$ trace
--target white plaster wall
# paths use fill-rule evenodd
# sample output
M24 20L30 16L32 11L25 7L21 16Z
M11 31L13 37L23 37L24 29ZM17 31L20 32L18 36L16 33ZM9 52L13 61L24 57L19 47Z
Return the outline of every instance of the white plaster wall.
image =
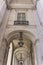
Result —
M29 22L30 25L39 25L39 19L37 13L37 11L35 10L28 10L26 14L26 17Z
M13 25L14 23L15 20L16 22L17 18L17 14L15 10L11 10L9 17L8 22L9 25Z
M5 11L6 10L6 6L5 1L1 0L0 1L0 24L1 24Z
M40 41L37 46L37 51L38 49L37 53L38 59L38 65L43 65L43 58L42 60L43 54L43 26L42 26L39 32L39 35ZM37 10L40 20L41 25L43 25L43 0L39 0L37 3Z
M40 65L43 65L43 57L42 59L43 55L43 27L41 27L40 34L39 38L40 38L39 46L39 50L40 60Z
M39 0L37 3L37 9L39 16L41 22L43 25L43 0Z

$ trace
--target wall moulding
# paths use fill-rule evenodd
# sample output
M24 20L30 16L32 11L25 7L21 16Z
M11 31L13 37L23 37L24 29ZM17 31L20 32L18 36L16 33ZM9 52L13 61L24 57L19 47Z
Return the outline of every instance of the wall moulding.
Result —
M9 9L20 8L32 9L36 9L36 6L37 0L31 0L33 1L29 0L24 0L24 4L23 1L19 2L19 0L15 3L16 0L11 1L13 0L6 0L7 8ZM18 3L17 4L17 2L18 2ZM21 4L21 2L22 2L22 3ZM27 2L27 3L26 4L26 2Z
M18 30L10 32L7 36L4 37L10 42L10 40L16 39L18 35L18 39L19 37L19 32L22 31L23 33L27 38L28 39L29 39L34 43L36 39L38 39L38 37L35 37L37 36L32 33L32 32L24 30Z

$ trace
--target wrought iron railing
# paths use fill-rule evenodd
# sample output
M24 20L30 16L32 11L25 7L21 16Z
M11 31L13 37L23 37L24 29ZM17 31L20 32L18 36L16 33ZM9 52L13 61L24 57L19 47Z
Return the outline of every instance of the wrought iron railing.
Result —
M14 25L28 25L29 23L29 21L14 21Z

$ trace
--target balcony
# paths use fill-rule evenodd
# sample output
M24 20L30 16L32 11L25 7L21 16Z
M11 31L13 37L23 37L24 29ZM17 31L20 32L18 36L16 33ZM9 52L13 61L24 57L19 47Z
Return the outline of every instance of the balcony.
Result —
M14 25L29 25L29 22L27 21L14 21Z

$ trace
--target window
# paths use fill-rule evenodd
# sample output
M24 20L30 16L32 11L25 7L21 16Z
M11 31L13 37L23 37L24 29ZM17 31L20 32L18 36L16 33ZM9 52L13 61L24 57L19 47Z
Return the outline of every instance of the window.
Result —
M17 21L26 21L26 17L25 13L18 13L17 16Z
M17 15L17 19L18 20L14 21L14 25L28 25L28 21L26 21L26 14L24 13L18 13Z

